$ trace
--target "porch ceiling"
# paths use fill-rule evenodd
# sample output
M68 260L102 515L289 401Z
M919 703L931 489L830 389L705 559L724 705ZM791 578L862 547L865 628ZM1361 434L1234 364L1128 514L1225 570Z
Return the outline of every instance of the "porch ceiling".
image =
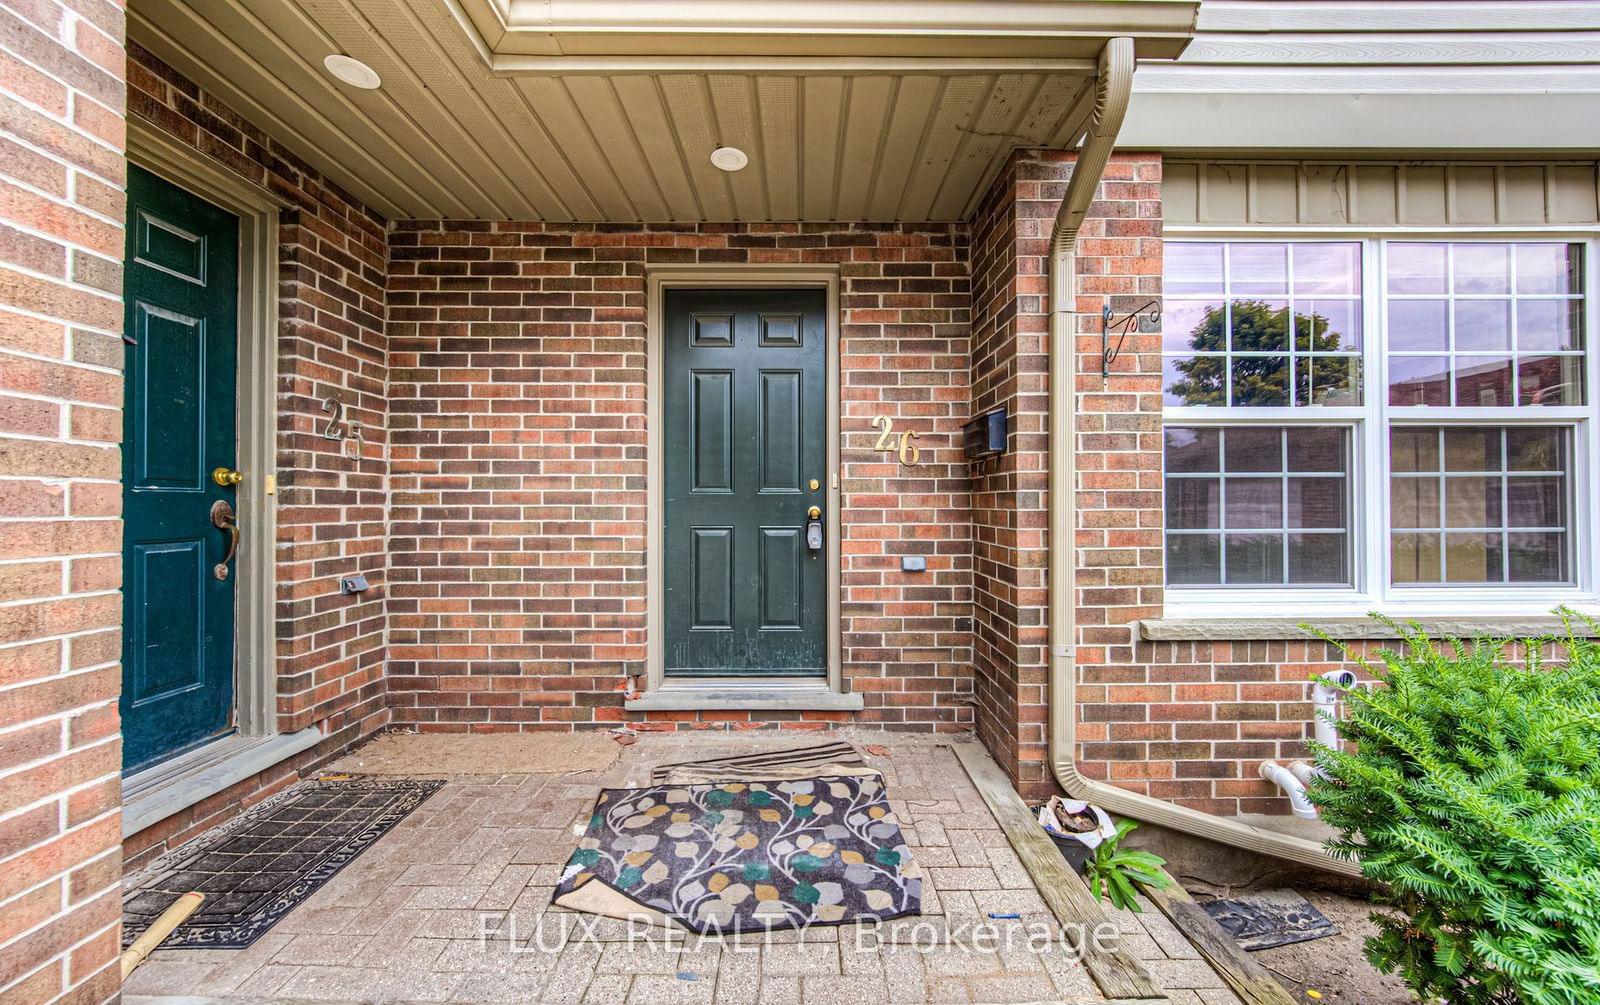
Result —
M1001 163L1017 146L1067 147L1078 143L1090 109L1096 53L1107 37L1132 35L1142 58L1171 58L1185 45L1194 21L1195 0L1090 0L1086 2L943 0L915 3L862 0L756 3L739 0L628 3L566 0L130 0L129 35L389 218L464 218L602 222L814 220L932 221L966 219ZM384 82L367 92L338 83L321 66L330 53L346 53L374 67ZM722 144L749 152L750 167L730 175L711 166L708 154Z

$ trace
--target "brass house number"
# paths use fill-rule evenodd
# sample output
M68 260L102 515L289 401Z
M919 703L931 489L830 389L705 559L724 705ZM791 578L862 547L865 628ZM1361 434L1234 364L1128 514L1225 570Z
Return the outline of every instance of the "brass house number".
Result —
M872 425L882 430L873 448L878 451L897 454L900 464L912 467L920 462L920 448L913 442L917 435L917 431L903 431L898 434L898 446L895 437L892 419L885 415L877 415L872 421Z

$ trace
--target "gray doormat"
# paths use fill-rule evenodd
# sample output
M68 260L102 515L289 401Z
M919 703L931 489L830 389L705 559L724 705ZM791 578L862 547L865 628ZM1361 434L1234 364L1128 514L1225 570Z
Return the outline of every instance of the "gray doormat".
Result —
M123 944L136 940L181 894L198 890L207 896L199 908L162 943L162 948L245 948L442 786L443 780L386 779L382 780L319 781L298 785L246 811L233 821L160 858L134 882L124 896Z
M1202 908L1248 952L1327 937L1338 933L1333 923L1302 896L1291 890L1274 890L1230 900L1220 900L1203 903Z

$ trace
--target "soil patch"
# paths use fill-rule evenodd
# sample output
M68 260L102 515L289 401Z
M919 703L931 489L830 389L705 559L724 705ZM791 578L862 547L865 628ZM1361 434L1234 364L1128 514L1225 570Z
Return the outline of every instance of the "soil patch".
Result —
M1367 917L1375 908L1365 900L1338 894L1306 890L1302 894L1336 926L1338 934L1319 939L1248 953L1251 958L1264 966L1299 1001L1312 1002L1307 989L1319 992L1321 1005L1411 1005L1417 1001L1397 975L1384 975L1375 970L1365 957L1363 943L1377 928Z

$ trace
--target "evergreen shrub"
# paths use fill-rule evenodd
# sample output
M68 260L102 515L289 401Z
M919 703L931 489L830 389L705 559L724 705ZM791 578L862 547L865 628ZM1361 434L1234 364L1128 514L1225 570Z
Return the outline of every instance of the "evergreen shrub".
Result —
M1358 858L1363 874L1380 885L1379 902L1389 909L1373 916L1381 930L1366 943L1367 956L1384 972L1397 972L1423 1000L1441 999L1454 1005L1546 1005L1600 1002L1600 646L1575 632L1570 619L1565 637L1516 643L1489 638L1440 645L1418 632L1395 625L1405 646L1381 654L1382 666L1367 666L1380 683L1344 693L1343 753L1317 747L1316 762L1327 776L1310 787L1311 799L1341 836L1328 844L1334 854Z

